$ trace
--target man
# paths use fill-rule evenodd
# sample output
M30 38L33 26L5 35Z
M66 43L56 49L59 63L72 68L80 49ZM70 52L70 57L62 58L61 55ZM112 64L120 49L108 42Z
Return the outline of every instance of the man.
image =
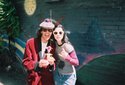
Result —
M37 38L32 38L28 40L27 40L24 54L23 63L24 66L27 70L28 74L27 81L28 85L54 85L53 75L52 71L54 67L55 62L54 64L55 59L56 58L52 57L47 58L46 56L46 52L48 52L47 47L51 47L50 54L51 52L52 56L54 56L55 50L55 46L52 40L51 39L52 32L54 27L56 26L53 24L51 19L46 19L39 25L40 27L40 28L37 33Z

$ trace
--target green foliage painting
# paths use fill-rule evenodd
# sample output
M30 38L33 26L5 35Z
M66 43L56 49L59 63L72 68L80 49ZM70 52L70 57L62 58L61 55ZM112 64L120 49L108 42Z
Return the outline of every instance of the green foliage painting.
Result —
M21 31L20 23L19 22L19 18L16 12L16 10L14 6L11 1L12 0L0 0L0 34L6 34L10 37L13 38L18 37Z

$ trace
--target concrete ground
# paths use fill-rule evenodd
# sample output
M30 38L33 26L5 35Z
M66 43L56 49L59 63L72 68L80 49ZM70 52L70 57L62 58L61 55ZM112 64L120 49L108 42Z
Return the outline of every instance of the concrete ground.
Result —
M25 79L26 77L26 73L20 68L16 66L20 66L19 65L15 65L16 67L16 68L12 66L9 66L5 68L1 67L0 68L0 85L26 85Z

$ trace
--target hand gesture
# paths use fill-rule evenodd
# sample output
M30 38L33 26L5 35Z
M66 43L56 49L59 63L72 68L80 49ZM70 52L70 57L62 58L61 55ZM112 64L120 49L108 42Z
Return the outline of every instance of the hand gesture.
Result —
M60 54L58 55L64 59L66 58L68 54L63 47L62 50Z
M54 65L55 58L51 56L47 56L47 59L50 65Z
M46 68L49 64L48 60L44 59L41 59L39 62L39 67L45 67Z

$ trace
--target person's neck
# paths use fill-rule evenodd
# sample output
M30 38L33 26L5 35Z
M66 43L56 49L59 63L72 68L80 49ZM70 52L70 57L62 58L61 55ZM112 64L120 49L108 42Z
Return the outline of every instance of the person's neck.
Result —
M62 45L63 44L62 41L57 41L58 46L59 45Z

